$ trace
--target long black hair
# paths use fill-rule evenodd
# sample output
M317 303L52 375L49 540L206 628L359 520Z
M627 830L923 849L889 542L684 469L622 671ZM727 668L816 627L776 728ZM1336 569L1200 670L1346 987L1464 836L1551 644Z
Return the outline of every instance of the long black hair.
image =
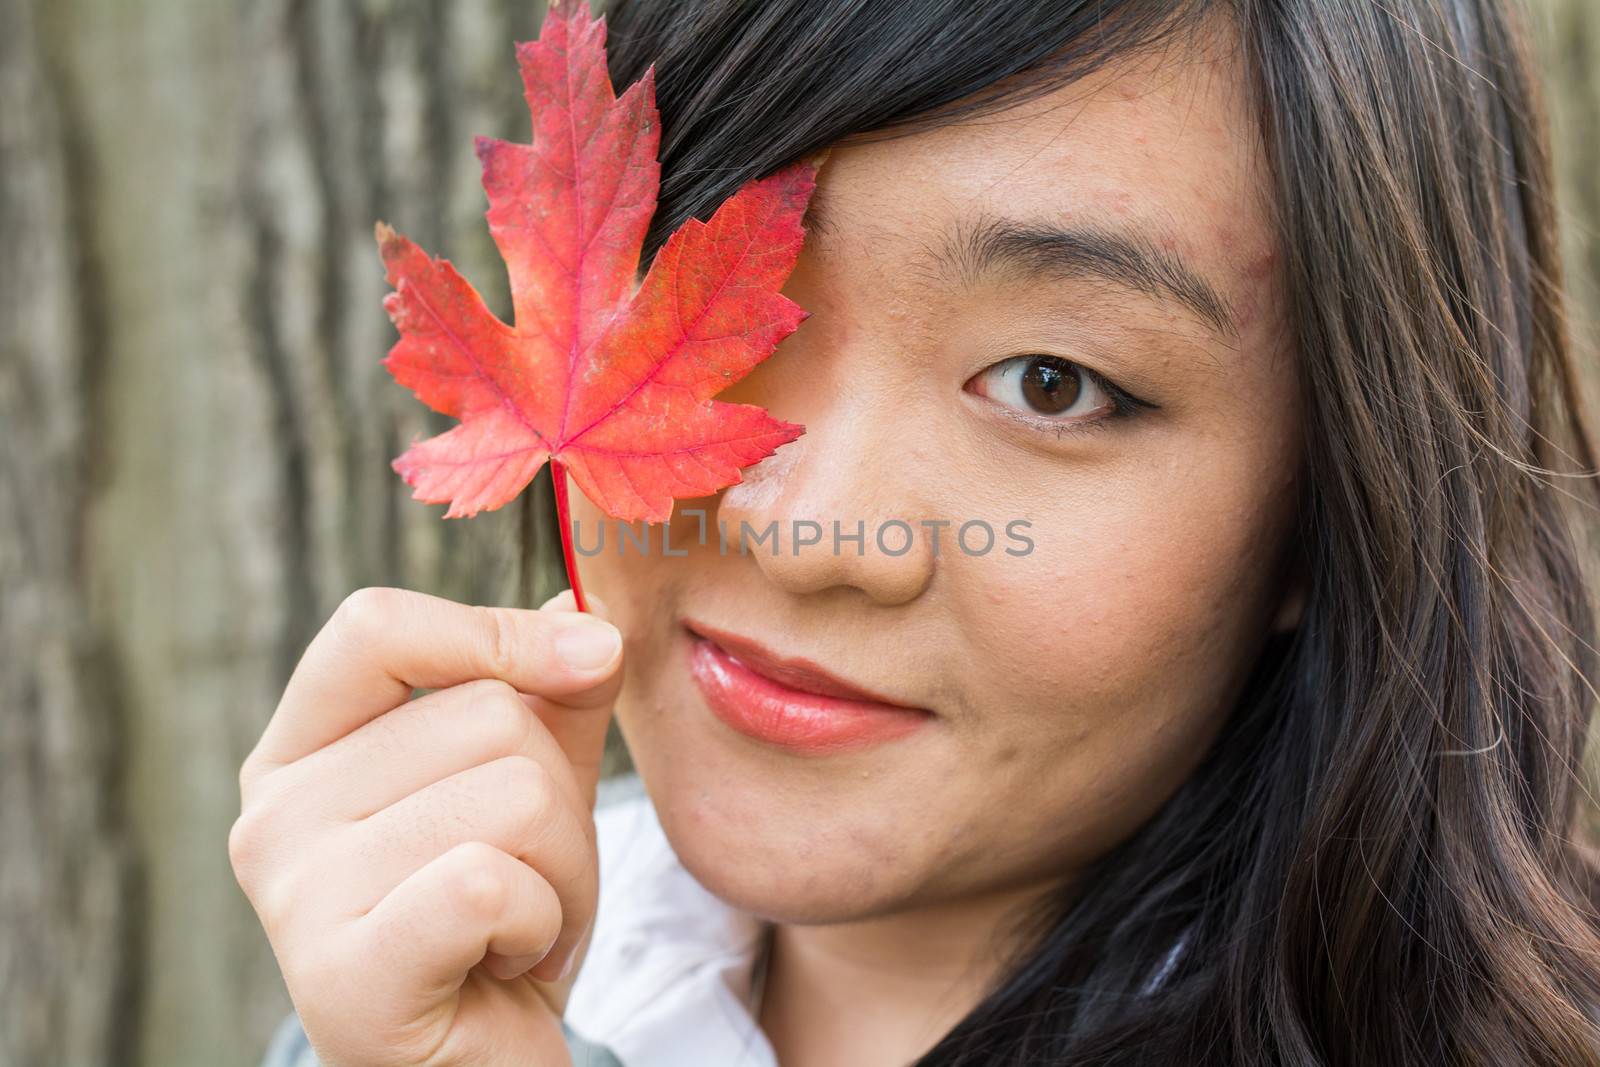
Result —
M1502 0L761 0L616 0L607 10L612 81L628 85L656 64L663 184L645 261L685 218L706 216L744 182L834 142L892 137L982 113L1055 88L1122 54L1172 45L1217 12L1236 25L1254 82L1307 416L1298 552L1310 592L1300 627L1268 643L1246 692L1205 762L1155 817L1074 883L1074 896L1027 918L1026 947L983 1000L920 1064L1600 1065L1600 944L1594 860L1580 842L1583 750L1599 663L1580 523L1600 501L1563 310L1546 122L1522 27Z

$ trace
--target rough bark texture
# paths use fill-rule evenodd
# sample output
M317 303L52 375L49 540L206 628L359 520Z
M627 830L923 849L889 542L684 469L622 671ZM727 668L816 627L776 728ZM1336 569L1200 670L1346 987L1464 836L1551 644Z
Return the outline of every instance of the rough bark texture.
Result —
M1600 411L1600 74L1600 0L1531 0L1541 51L1547 60L1546 73L1558 177L1565 260L1568 267L1572 325L1579 356L1589 370L1587 380L1591 415ZM1600 796L1600 727L1590 730L1589 769L1591 796ZM1600 804L1589 807L1590 825L1600 835ZM1600 535L1597 531L1592 546L1600 556ZM1600 420L1591 419L1592 426L1600 426Z
M535 35L541 8L521 0L416 2L9 0L0 9L0 475L0 700L0 1064L250 1064L288 1005L271 954L227 864L226 835L238 808L237 773L307 639L349 590L367 584L399 584L480 603L540 600L564 586L558 567L535 566L519 590L523 511L515 506L463 523L414 502L387 463L409 440L445 429L378 364L392 339L372 224L386 218L456 262L503 310L504 276L487 235L471 134L527 137L511 43Z
M1575 324L1592 360L1600 343L1600 74L1600 0L1529 0L1540 32L1540 48L1548 60L1546 68L1564 215L1567 260L1573 278Z
M453 260L503 311L505 286L485 226L470 135L526 136L510 43L534 35L540 6L521 0L0 0L0 648L0 1065L252 1065L287 1003L270 951L228 868L225 838L238 806L236 774L307 639L347 591L365 584L400 584L475 602L537 602L563 586L553 555L521 568L524 523L552 545L546 475L529 503L460 524L412 501L386 464L410 439L443 429L377 363L392 339L371 225L382 217ZM1536 1L1550 64L1581 331L1593 339L1600 259L1600 7L1596 0Z
M91 191L75 98L40 46L36 12L24 6L0 8L0 392L0 771L0 1062L93 1062L99 1061L131 1018L131 979L138 963L138 872L129 843L129 821L120 799L120 758L127 727L118 666L107 620L89 607L93 548L86 533L106 454L97 434L106 321L96 263L88 253L92 224L81 209Z

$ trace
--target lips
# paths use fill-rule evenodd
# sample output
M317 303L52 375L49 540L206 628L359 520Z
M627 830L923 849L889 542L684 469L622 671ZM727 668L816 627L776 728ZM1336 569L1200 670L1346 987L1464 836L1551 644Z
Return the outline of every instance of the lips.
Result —
M696 622L686 624L689 634L689 668L711 711L727 725L746 736L796 752L820 754L882 742L907 735L934 718L927 710L897 704L829 673L810 660L780 656L752 641Z

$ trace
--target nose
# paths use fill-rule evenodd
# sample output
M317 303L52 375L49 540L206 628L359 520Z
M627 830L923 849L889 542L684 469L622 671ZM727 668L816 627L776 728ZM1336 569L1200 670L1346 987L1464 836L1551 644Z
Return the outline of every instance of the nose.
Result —
M717 514L730 552L748 554L769 580L796 594L819 592L837 586L853 586L883 606L905 604L923 593L932 580L936 564L934 542L923 522L930 517L916 485L914 466L890 460L901 453L893 420L872 419L862 411L831 408L825 413L811 411L806 433L745 472L744 481L722 492Z

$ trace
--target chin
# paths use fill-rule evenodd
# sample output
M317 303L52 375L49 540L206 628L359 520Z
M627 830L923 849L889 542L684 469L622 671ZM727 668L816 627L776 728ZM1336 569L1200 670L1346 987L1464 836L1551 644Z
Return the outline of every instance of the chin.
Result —
M758 751L741 739L720 743L702 736L657 736L656 723L624 723L623 731L668 840L687 871L712 894L738 910L775 922L815 924L853 920L892 910L917 894L919 883L911 847L915 838L904 821L917 807L914 792L890 788L892 775L871 774L855 760L811 759Z

